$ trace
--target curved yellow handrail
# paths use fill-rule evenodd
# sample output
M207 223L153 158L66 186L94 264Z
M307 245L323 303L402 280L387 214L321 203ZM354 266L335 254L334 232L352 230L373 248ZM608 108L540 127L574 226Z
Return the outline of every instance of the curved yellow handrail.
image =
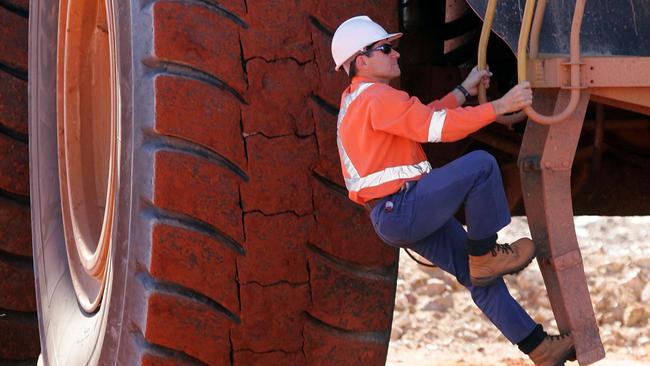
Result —
M486 61L487 53L487 47L488 45L496 7L496 0L489 0L487 7L479 41L478 54L478 64L477 66L478 70L485 70L487 65ZM478 87L478 95L479 103L483 104L487 102L486 88L481 82Z
M580 93L580 33L586 0L577 0L575 7L572 23L570 41L570 55L571 95L569 103L565 109L560 113L550 116L541 115L530 106L523 109L527 116L539 124L548 125L559 123L567 119L575 110L579 101ZM518 70L518 77L519 83L526 80L527 57L526 50L528 44L528 39L531 28L533 9L535 5L535 0L527 0L519 38L517 54ZM537 45L535 45L535 52L537 52Z
M496 0L489 0L487 7L481 32L478 51L478 64L477 66L478 70L485 70L487 66L486 60L487 56L487 47L488 45L496 7ZM502 124L511 125L523 121L528 116L522 111L509 115L501 115L497 117L496 121ZM488 103L485 86L481 83L479 83L478 88L478 99L480 104Z

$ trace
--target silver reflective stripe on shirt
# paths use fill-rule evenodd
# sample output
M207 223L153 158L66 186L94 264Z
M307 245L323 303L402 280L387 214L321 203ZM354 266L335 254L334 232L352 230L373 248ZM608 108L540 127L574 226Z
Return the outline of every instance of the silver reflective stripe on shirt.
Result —
M428 142L441 142L442 129L446 118L446 110L442 110L438 111L434 111L432 115L429 127L428 138Z
M374 83L363 83L354 92L349 94L344 100L341 106L338 117L337 126L337 143L340 157L344 167L349 176L345 178L346 188L350 191L357 192L364 188L374 187L395 180L413 178L431 171L431 166L427 160L423 161L417 164L392 167L361 177L352 162L344 148L338 131L350 104L364 91ZM444 124L444 111L441 119ZM434 112L434 118L438 112ZM438 128L441 132L442 127Z
M414 165L407 165L387 168L383 170L373 173L365 177L345 178L346 187L351 191L359 191L364 188L373 187L392 181L400 179L406 179L416 177L431 171L431 164L426 160Z
M337 143L340 157L345 168L348 173L351 177L359 177L359 175L351 160L348 155L343 146L339 132L339 129L345 115L350 104L364 91L375 83L362 83L354 92L349 94L344 100L340 108L337 123Z

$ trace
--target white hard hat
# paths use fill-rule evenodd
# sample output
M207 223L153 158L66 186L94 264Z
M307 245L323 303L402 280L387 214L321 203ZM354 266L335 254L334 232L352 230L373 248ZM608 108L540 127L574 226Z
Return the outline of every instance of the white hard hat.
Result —
M338 71L342 65L347 73L349 73L349 61L357 54L363 51L364 47L371 45L379 41L384 40L392 41L401 37L403 33L395 33L389 34L378 24L373 21L367 16L357 16L347 20L340 25L335 32L332 40L331 49L332 55L336 65L335 70Z

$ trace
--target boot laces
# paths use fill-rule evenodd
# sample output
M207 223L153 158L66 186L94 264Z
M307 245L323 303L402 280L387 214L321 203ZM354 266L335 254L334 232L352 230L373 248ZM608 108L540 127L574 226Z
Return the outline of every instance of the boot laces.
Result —
M505 253L503 254L514 253L514 251L511 246L510 244L496 244L492 250L491 249L492 256L497 256L499 251Z
M568 333L561 333L563 334L555 335L547 335L547 336L550 340L551 341L558 341L570 336L570 334Z

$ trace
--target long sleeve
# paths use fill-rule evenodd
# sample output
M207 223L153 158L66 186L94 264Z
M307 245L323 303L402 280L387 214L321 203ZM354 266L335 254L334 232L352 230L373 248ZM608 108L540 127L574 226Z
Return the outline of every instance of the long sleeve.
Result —
M450 92L442 98L438 100L435 100L426 105L436 110L445 109L451 109L459 107L458 102L454 94Z
M458 107L456 99L451 93L440 100L425 105L415 97L409 97L407 93L386 86L377 88L371 93L374 94L369 103L372 127L377 130L407 138L419 142L442 142L455 141L463 138L492 122L496 117L492 104L488 103L477 107Z
M414 97L409 97L405 92L390 88L378 88L375 91L376 96L369 101L370 120L374 129L407 138L418 142L439 141L440 132L445 118L445 111L436 111L432 108L420 102L418 98ZM433 131L434 136L430 136L430 128L432 123L434 124Z
M476 107L460 107L452 109L447 109L447 118L442 129L442 142L448 142L456 141L466 137L470 134L493 122L496 118L496 114L493 107L492 103L486 103Z

